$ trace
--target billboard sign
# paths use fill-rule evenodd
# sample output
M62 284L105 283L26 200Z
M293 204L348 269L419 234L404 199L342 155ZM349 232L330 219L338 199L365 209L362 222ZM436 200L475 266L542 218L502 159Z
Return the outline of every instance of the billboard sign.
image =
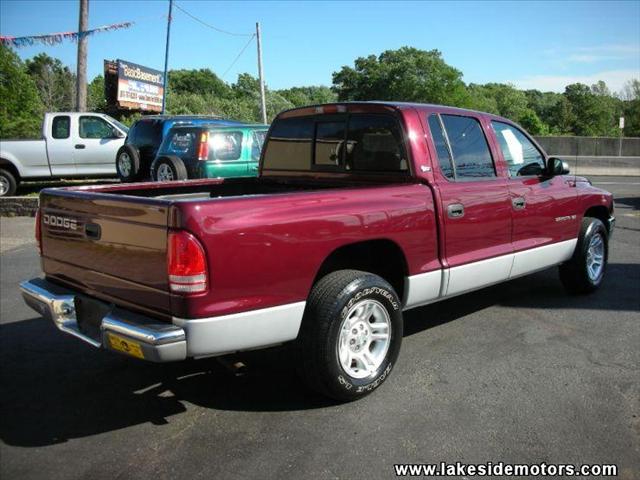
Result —
M118 80L117 95L117 101L120 107L148 111L155 111L160 112L162 109L163 85L163 72L122 60L117 60L117 76Z

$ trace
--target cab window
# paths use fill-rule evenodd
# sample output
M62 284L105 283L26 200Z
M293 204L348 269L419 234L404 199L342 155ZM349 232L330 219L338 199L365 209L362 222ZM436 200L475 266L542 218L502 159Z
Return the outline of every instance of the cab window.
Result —
M544 158L540 151L536 147L520 130L508 124L497 121L492 121L492 125L501 150L508 167L510 177L521 176L532 176L541 174L545 167Z
M55 139L65 139L69 138L70 134L70 116L64 116L60 115L53 118L52 124L52 137Z
M99 117L87 116L81 116L79 120L79 134L80 138L91 139L97 139L110 138L114 136L114 129L109 123Z

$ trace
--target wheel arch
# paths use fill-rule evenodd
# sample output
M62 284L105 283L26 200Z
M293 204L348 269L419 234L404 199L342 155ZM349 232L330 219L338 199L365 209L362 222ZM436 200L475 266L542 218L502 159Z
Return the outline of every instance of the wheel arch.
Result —
M589 217L590 218L596 218L601 220L609 234L609 222L608 222L610 215L609 209L603 205L598 205L594 206L588 207L583 216L585 218Z
M378 275L387 281L395 290L399 298L403 298L405 286L405 279L408 274L408 266L405 254L400 246L394 241L387 239L372 239L343 245L335 249L324 259L313 280L312 288L321 278L330 273L338 270L349 269L365 271Z
M10 172L15 178L17 182L21 182L20 181L22 177L18 168L13 161L7 159L3 157L0 157L0 167Z

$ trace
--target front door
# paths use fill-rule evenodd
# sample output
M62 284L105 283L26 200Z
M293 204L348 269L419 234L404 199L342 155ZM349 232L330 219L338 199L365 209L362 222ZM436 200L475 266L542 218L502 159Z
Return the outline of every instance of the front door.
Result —
M511 240L511 205L507 180L496 167L486 136L487 125L480 116L444 114L430 114L428 123L439 162L439 172L435 172L436 185L442 210L444 230L444 261L449 269L448 285L443 293L447 296L455 295L508 279L513 259Z
M115 161L117 152L124 140L116 134L116 129L101 117L92 115L83 115L78 117L78 126L73 142L74 162L76 166L77 173L90 175L99 174L115 174Z
M497 153L502 156L508 169L508 185L511 199L513 220L512 241L515 253L512 277L518 276L556 264L570 258L574 248L578 225L576 189L571 186L571 179L562 176L550 177L544 175L545 161L543 153L527 135L513 124L493 120L491 124L497 141Z

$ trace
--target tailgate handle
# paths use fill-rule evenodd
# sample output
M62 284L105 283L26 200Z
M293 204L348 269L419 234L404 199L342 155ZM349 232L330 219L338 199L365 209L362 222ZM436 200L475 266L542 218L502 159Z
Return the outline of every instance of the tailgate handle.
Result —
M86 146L83 144L76 144L75 147L77 149L85 149Z
M96 240L99 240L101 235L101 229L100 225L92 223L88 223L85 227L85 233L88 238Z

